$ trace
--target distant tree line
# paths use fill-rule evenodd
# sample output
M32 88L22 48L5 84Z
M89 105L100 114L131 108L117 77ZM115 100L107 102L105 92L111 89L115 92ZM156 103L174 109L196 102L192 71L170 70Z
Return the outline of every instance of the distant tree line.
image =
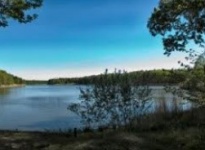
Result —
M10 74L5 71L1 70L0 71L0 87L1 85L5 85L20 84L24 84L24 80L20 78Z
M45 80L25 80L25 84L30 85L34 85L47 84L49 82Z
M177 84L181 82L185 81L187 70L178 69L176 70L159 70L141 71L137 71L128 73L128 76L130 80L134 83L140 84L142 85L146 84L153 85L163 85L167 84L172 85ZM99 80L103 75L103 74L99 75L96 75L78 78L64 78L52 79L48 80L48 84L50 85L61 84L93 84ZM108 74L108 78L110 76L111 79L112 75L113 74Z

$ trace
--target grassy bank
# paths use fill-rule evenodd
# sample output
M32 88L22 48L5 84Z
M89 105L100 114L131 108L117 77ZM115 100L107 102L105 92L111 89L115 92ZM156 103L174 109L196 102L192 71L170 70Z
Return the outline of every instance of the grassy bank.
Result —
M45 133L37 132L28 132L6 131L0 131L0 150L16 149L17 150L40 150L38 149L47 150L113 150L174 150L201 150L205 149L205 107L202 107L185 112L165 113L159 112L151 115L145 116L130 126L125 128L117 129L118 130L107 129L103 131L83 132L78 133L76 138L72 132L43 132Z

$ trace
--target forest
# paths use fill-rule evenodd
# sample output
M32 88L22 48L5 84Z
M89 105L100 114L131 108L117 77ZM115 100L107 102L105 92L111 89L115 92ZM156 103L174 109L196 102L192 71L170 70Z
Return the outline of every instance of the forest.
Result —
M159 70L155 70L143 71L139 71L129 72L128 75L131 81L134 83L142 85L146 84L153 85L164 85L169 84L174 85L184 81L185 80L187 71L183 69L172 70L168 70L163 69ZM61 78L47 80L49 85L62 84L94 84L97 80L103 76L103 74L99 74L101 75L94 75L85 77L73 78ZM111 73L107 75L111 77L114 74L112 73Z
M164 85L169 84L174 85L184 81L186 77L186 70L180 69L176 69L178 70L158 70L140 71L136 71L127 73L132 82L134 83L144 85L142 84L157 85ZM94 84L98 79L103 77L103 74L98 75L94 75L82 77L70 78L61 78L49 79L48 81L44 80L25 80L21 78L8 73L6 71L0 70L0 85L4 85L21 84L31 85L46 84L50 85L63 84L79 84L81 85ZM114 73L109 73L108 76L110 76L110 77L114 75Z
M0 70L0 86L11 85L12 85L16 84L21 85L25 83L23 79L8 73L6 71Z

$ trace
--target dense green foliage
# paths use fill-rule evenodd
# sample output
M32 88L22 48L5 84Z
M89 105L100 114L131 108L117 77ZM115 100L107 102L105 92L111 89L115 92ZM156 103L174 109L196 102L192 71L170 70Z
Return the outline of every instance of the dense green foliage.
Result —
M37 14L29 14L28 11L35 9L41 6L42 4L42 0L0 0L0 27L4 27L8 26L8 23L9 19L17 20L18 22L22 23L26 23L30 22L35 19L37 18Z
M7 73L8 72L6 72L2 70L0 70L0 86L16 84L24 84L24 83L23 79L20 78Z
M138 71L127 73L129 77L130 80L134 83L141 84L141 85L145 84L154 85L176 84L184 81L186 76L187 71L185 70L152 70L148 71ZM102 77L104 75L94 75L96 76L92 76L77 78L68 78L50 79L47 83L51 85L56 84L72 84L70 83L79 84L92 84L98 81L98 79ZM108 74L108 76L112 77L112 74Z
M188 43L193 43L198 46L203 47L204 43L205 23L205 1L203 0L188 0L190 1L184 0L160 0L158 7L155 8L148 22L148 27L152 35L157 36L155 35L160 35L164 38L162 38L164 46L165 52L165 54L169 55L174 51L192 52L193 50L187 47Z

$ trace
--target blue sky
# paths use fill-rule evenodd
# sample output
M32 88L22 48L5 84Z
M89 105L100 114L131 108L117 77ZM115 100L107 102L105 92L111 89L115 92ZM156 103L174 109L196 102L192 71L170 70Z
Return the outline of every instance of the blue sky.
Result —
M20 24L14 21L10 21L9 27L5 28L0 28L0 41L1 45L0 50L0 68L6 70L11 73L27 79L46 79L60 77L69 77L89 75L102 73L107 68L112 71L116 68L130 71L137 70L142 70L162 68L172 68L177 66L177 60L181 59L182 55L174 55L168 58L163 55L163 49L160 38L155 38L151 36L146 26L148 20L154 7L157 6L158 0L57 0L45 0L43 7L34 11L39 14L39 18L30 24Z

